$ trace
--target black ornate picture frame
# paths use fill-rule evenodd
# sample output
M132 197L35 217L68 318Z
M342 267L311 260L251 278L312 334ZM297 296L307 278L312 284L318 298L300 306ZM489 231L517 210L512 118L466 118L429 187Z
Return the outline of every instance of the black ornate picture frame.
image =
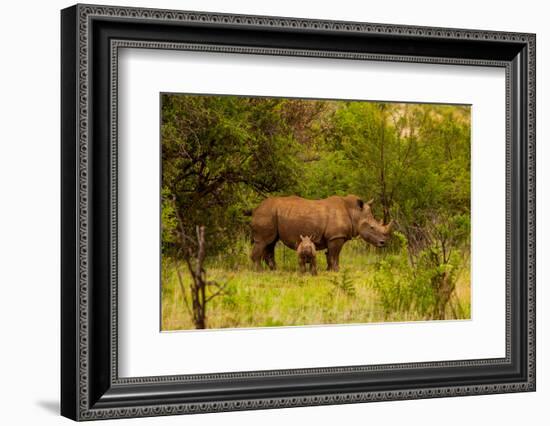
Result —
M85 5L76 5L61 12L62 91L61 146L62 171L61 396L61 414L75 420L85 420L257 409L529 391L535 391L535 34L299 19ZM347 366L328 366L321 368L149 377L120 378L118 374L117 275L117 57L120 47L189 50L363 60L502 67L506 73L506 200L506 345L505 358L418 363Z

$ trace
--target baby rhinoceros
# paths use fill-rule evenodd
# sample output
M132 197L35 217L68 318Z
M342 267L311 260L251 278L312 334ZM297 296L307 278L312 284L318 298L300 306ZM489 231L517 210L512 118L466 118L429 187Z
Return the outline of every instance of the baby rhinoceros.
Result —
M312 275L317 275L316 254L315 244L314 243L309 236L305 236L300 235L301 242L299 244L297 248L297 252L299 260L300 272L305 274L306 270L306 264L309 264L309 268Z

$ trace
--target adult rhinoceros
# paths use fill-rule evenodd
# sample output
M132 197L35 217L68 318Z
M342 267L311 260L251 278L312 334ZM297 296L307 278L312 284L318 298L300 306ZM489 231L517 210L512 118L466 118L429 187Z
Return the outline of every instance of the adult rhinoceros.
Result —
M263 259L271 269L276 269L274 251L276 243L280 240L289 248L296 249L300 240L300 235L306 235L311 236L318 251L327 249L326 253L328 270L339 271L339 254L345 242L359 235L366 241L377 247L383 247L390 235L391 229L391 222L387 225L380 224L374 217L371 210L372 200L365 203L358 197L354 195L333 196L320 200L310 200L295 196L283 197L270 197L266 199L253 211L251 224L254 246L250 257L258 269Z

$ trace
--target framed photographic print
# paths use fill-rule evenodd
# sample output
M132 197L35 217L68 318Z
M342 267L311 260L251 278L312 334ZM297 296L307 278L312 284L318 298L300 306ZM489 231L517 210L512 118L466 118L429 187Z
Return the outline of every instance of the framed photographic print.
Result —
M514 392L535 391L535 35L531 34L84 5L77 5L61 11L62 89L62 370L61 413L74 420L85 420Z

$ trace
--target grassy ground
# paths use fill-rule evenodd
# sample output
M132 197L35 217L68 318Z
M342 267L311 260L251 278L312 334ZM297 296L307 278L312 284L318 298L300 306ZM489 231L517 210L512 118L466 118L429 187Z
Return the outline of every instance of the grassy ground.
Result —
M378 293L372 286L372 278L376 270L376 264L386 253L366 246L364 242L356 240L347 243L341 253L339 273L327 272L324 253L318 253L317 257L319 273L316 277L298 272L296 253L279 243L276 250L277 271L253 271L247 255L251 247L243 240L229 253L222 257L210 260L206 267L208 280L213 280L221 284L227 283L225 294L212 298L207 307L207 328L227 328L380 322L391 321L411 321L424 319L415 311L387 312L382 307ZM162 330L181 330L194 328L189 314L185 306L177 276L176 267L182 272L185 289L189 286L190 278L185 264L164 260L162 275ZM460 271L453 301L447 312L447 318L470 318L470 279L469 265Z

